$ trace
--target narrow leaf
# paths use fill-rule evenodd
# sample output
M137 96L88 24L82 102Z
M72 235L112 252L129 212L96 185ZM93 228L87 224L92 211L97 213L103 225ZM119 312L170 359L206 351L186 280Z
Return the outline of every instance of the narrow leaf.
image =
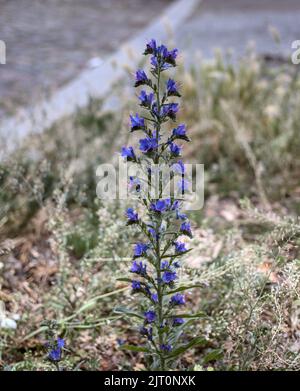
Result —
M167 359L172 358L174 358L183 353L189 349L195 346L199 345L203 345L207 342L204 338L200 337L197 337L195 338L187 344L180 347L176 349L167 356Z
M123 350L127 350L139 352L145 352L149 353L150 351L149 349L142 347L131 345L122 345L119 347Z
M175 314L167 316L169 318L177 317L180 318L191 318L189 319L198 318L202 318L208 316L203 312L197 312L199 313L191 314L179 314L173 315Z
M167 292L166 291L166 295L172 294L178 292L191 289L196 288L203 287L203 285L196 284L196 285L185 286L181 286L171 291Z
M222 349L215 349L208 353L204 358L204 364L206 364L212 361L215 361L221 358L223 354L223 353Z
M126 315L131 316L137 317L141 319L143 319L143 316L125 307L116 307L114 310L115 313L122 313Z

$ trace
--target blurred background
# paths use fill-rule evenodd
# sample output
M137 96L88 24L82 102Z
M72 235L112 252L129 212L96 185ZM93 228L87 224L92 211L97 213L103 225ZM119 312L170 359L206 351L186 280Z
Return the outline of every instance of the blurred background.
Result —
M122 341L138 344L137 331L112 309L121 302L133 308L135 304L127 285L115 279L127 273L128 263L119 260L128 257L135 237L125 226L124 210L126 203L114 200L104 202L96 198L96 168L99 163L117 162L121 147L129 142L128 115L138 110L133 78L137 67L148 67L142 53L147 41L154 38L172 48L177 47L180 55L174 77L179 83L182 96L179 123L185 122L192 140L184 149L184 160L205 164L205 203L202 210L188 213L195 233L191 245L194 249L186 259L183 279L203 286L187 296L187 301L192 311L204 311L208 316L191 327L193 335L203 335L209 343L186 354L178 365L183 370L300 370L299 238L300 186L300 65L292 61L294 41L300 40L300 0L150 0L0 0L0 39L6 46L6 63L0 66L0 368L8 370L52 370L51 365L43 359L42 343L45 338L45 321L55 320L59 334L64 334L71 349L64 364L68 370L140 370L146 367L141 355L127 355L118 349Z

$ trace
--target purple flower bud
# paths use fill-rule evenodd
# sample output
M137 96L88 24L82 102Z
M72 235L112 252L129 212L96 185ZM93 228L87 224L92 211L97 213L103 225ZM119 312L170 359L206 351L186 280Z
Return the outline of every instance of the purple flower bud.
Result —
M172 324L174 326L178 326L183 324L184 323L184 319L182 318L174 318Z
M183 222L180 227L180 229L181 233L190 237L191 238L193 237L190 224L189 222Z
M181 147L176 144L171 142L169 146L171 154L176 157L180 155L181 151Z
M169 284L173 282L177 279L177 275L176 272L170 271L165 271L162 276L162 281L167 284Z
M150 153L157 149L158 145L157 140L156 138L152 138L146 137L148 138L142 139L139 141L140 145L140 150L144 153Z
M140 129L144 129L145 127L145 123L144 118L139 117L139 116L136 112L136 116L130 115L131 125L131 131L139 130Z
M136 161L136 158L133 147L129 146L131 147L122 147L121 156L125 158L128 161Z
M169 344L161 344L160 347L161 351L168 352L172 351L172 346Z
M135 87L137 87L141 85L148 84L150 82L146 74L143 70L137 70L136 73L135 79L136 79L135 83Z
M161 270L164 270L169 269L170 264L169 263L168 261L162 261L161 264Z
M186 134L186 128L185 124L181 124L176 128L174 128L172 133L173 139L181 139L186 141L190 141Z
M157 44L155 39L151 39L146 45L146 48L144 52L145 55L149 54L153 54L156 53L157 49Z
M148 323L153 323L156 319L156 315L155 311L151 310L144 312L145 320Z
M140 243L136 243L134 249L134 256L136 257L140 257L146 254L147 250L149 249L149 245L148 244Z
M146 336L150 342L151 340L152 342L153 335L153 331L152 327L148 327L150 328L148 329L144 326L140 328L140 331L141 335Z
M176 294L172 296L170 300L170 304L174 306L177 305L185 305L185 296L181 294L177 293Z
M61 349L65 346L65 340L61 338L57 338L57 347Z
M141 103L141 105L150 108L151 106L154 98L154 94L152 93L150 93L147 95L146 91L142 90L139 96L139 99Z
M181 96L179 92L178 91L176 82L172 79L168 79L167 84L167 95L170 96L176 96L180 97Z
M162 111L161 116L164 117L168 116L169 117L174 120L176 120L176 113L178 112L179 108L179 107L178 103L170 103L168 104L164 104L162 108Z
M136 291L136 290L140 290L141 288L141 283L138 281L133 280L131 285L132 289Z
M141 262L137 263L138 262L134 261L131 267L130 272L138 274L144 276L147 274L147 266L145 265Z
M50 360L54 362L57 362L61 360L61 349L59 348L55 348L57 349L52 349L48 354L49 361Z
M171 200L169 199L162 200L160 199L155 202L152 202L150 206L150 208L153 212L154 211L158 213L161 213L169 209L170 208Z
M135 212L134 212L133 208L128 208L126 212L126 217L127 215L128 220L127 224L134 224L138 222L138 214Z
M157 293L153 293L151 296L152 301L156 303L158 302L158 297Z
M187 250L185 246L185 243L179 242L176 241L175 243L174 241L175 249L176 254L178 254L186 252Z

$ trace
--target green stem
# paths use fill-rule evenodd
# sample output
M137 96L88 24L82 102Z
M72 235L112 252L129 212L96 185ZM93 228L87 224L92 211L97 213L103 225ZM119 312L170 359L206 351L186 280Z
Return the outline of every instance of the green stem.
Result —
M160 248L160 244L159 231L161 223L161 219L157 222L156 229L156 256L157 260L156 265L157 283L158 305L158 331L163 322L163 311L162 307L163 303L163 294L161 282L161 263ZM158 69L157 78L157 88L156 90L157 108L159 114L161 109L160 96L160 69ZM160 135L160 130L161 124L159 118L157 121L156 138L157 144L158 146ZM159 355L160 361L160 370L163 371L165 370L165 362L164 358L162 354ZM164 342L163 334L159 332L159 348ZM158 148L155 157L155 164L158 165L160 156ZM162 184L161 181L161 177L159 177L159 191L161 195Z

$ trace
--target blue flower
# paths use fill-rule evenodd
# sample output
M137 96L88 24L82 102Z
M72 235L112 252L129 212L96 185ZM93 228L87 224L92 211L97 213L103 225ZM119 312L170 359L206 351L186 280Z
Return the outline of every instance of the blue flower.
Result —
M178 127L173 129L172 133L173 139L181 139L186 141L190 141L190 140L186 134L186 128L185 124L180 124Z
M143 276L146 275L147 271L147 266L145 265L141 262L137 263L138 262L134 261L131 267L130 272L138 274Z
M180 227L180 231L185 235L189 236L191 238L193 237L190 224L189 222L183 222Z
M134 224L138 222L138 215L134 210L133 208L128 208L126 212L126 217L127 215L128 220L127 224Z
M136 161L136 158L133 147L129 146L131 147L122 147L121 156L125 158L129 161Z
M171 65L170 65L164 61L159 60L156 56L152 56L151 59L151 65L153 65L155 73L156 72L158 72L158 70L163 71L169 68L170 68Z
M56 362L61 360L61 349L59 348L55 348L57 349L53 349L48 353L48 357L51 361Z
M156 303L158 302L158 297L157 293L153 293L151 296L152 301Z
M61 338L57 338L57 340L53 343L55 344L51 344L48 342L46 346L49 348L51 345L51 349L48 353L48 359L54 362L57 362L61 360L62 352L63 347L64 349L65 344L65 340Z
M165 211L170 207L171 201L170 199L160 200L160 199L155 202L152 202L150 206L150 208L151 210L156 212L161 213Z
M152 104L154 98L154 94L152 93L150 93L147 95L146 91L142 90L140 93L139 98L140 101L142 106L148 107L150 108Z
M152 39L146 44L146 48L144 52L145 55L150 54L154 55L151 58L151 63L154 67L154 70L157 74L158 70L163 71L167 69L172 66L176 66L176 58L178 53L178 49L174 49L170 51L168 51L167 47L164 45L157 46L156 40Z
M141 335L142 335L147 337L149 341L152 341L153 335L153 331L152 327L149 327L149 329L145 328L147 327L142 326L140 329L140 331Z
M165 58L166 62L174 66L176 66L176 59L178 54L178 50L179 49L175 48L172 50L167 52L167 55L166 53Z
M161 351L168 352L170 352L172 350L172 346L169 344L161 344L160 347Z
M178 261L176 261L172 263L172 266L175 268L180 268L181 265L180 264Z
M148 138L150 137L143 139L139 140L140 146L140 150L144 153L150 153L157 149L158 145L157 140L156 138Z
M134 131L140 129L144 129L145 127L145 123L144 118L139 117L139 116L136 112L136 116L130 115L131 125L131 131Z
M135 281L136 280L132 281L132 282L131 286L133 290L140 290L141 288L141 283L139 281Z
M180 97L181 96L179 92L178 91L176 82L172 79L168 79L167 84L167 95L170 96L176 96Z
M175 251L177 255L178 254L186 252L187 250L185 246L185 243L179 242L174 242L175 247Z
M175 326L182 325L184 323L184 319L182 318L174 318L172 323L174 327Z
M157 239L159 235L160 234L157 234L155 229L152 227L148 227L147 229L150 234L151 234L152 238L157 240Z
M181 213L178 209L176 212L176 219L184 220L187 219L187 215L183 213Z
M150 81L147 76L144 70L137 70L136 73L135 79L136 79L135 83L135 87L137 87L141 85L148 84L149 86Z
M180 155L181 151L181 147L176 144L171 142L169 145L170 151L172 155L176 157Z
M162 281L167 284L172 283L177 277L177 276L176 272L170 271L165 271L162 276Z
M57 347L61 349L65 346L65 340L61 338L57 338Z
M176 305L185 305L185 296L181 294L177 293L176 294L172 296L170 300L170 304L175 306Z
M144 312L145 320L148 323L153 323L156 319L156 315L155 311L151 310Z
M136 257L140 257L146 254L147 250L148 250L149 246L148 244L140 243L136 243L134 249L134 256Z
M173 66L176 66L176 61L175 61L177 57L178 51L176 48L170 51L168 51L167 47L164 45L160 45L157 49L155 55L159 58L162 65L162 66L166 67L169 64Z
M166 58L168 54L168 50L166 46L162 44L163 45L160 45L157 49L156 53L154 54L158 55L156 56L161 58L159 59L164 59Z
M161 269L164 270L168 269L169 267L170 266L168 261L162 261L161 264Z
M157 44L155 39L151 39L146 45L146 48L144 52L145 55L149 54L153 54L156 53L157 49Z
M167 116L174 120L176 119L176 113L178 112L179 108L179 107L178 103L167 103L169 104L164 104L162 107L162 111L161 116L165 117Z

